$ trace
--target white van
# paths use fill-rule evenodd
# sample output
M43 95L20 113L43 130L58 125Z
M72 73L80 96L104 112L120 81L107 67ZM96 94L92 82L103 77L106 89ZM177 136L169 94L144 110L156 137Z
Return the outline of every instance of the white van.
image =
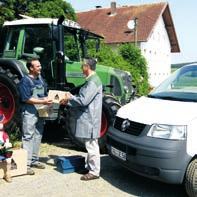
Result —
M130 170L137 173L150 178L168 183L176 184L180 184L184 183L187 193L191 197L197 197L197 64L191 64L183 67L176 71L158 87L153 90L147 97L144 96L120 108L117 113L114 123L109 129L107 139L107 146L109 154L121 164Z

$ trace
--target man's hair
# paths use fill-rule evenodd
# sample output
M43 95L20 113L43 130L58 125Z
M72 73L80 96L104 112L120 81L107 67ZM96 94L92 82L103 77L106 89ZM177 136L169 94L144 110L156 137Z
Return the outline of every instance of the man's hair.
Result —
M36 57L31 57L33 58L28 58L27 61L26 66L28 69L29 71L31 66L32 66L32 62L35 61L40 60Z
M84 63L89 65L91 70L94 70L92 71L96 70L96 63L97 63L95 59L90 57L86 57L85 59L84 57Z

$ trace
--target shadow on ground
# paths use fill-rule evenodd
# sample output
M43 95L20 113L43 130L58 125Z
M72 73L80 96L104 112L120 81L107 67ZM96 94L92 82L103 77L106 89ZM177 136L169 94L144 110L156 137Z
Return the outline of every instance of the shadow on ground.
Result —
M187 196L182 185L171 185L152 180L135 174L131 172L119 165L112 159L107 155L101 157L101 177L111 184L115 187L129 194L138 196L143 197L183 197Z
M50 121L46 122L46 123L44 127L44 131L42 140L43 142L47 142L51 143L53 142L57 142L64 139L67 135L67 133L65 129L59 124L58 125L57 121Z

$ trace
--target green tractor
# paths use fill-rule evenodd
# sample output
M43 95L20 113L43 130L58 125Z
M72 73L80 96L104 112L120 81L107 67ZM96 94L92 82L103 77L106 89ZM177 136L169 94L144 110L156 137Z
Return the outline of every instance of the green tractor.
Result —
M93 43L96 50L99 48L99 41L102 37L98 35L81 28L75 21L65 20L62 16L58 19L42 18L28 18L18 20L5 22L1 30L0 41L0 121L4 123L9 132L15 132L17 127L20 127L21 122L20 115L20 97L17 86L21 78L28 73L26 66L26 61L28 57L32 57L36 55L40 57L40 61L42 65L42 74L48 85L48 90L61 90L70 91L74 94L77 94L78 89L84 82L84 77L81 71L81 59L88 55L88 46ZM131 78L130 73L101 65L97 65L97 70L96 70L102 81L104 90L102 116L102 127L100 133L101 137L99 141L102 148L105 144L105 138L108 127L112 122L119 107L130 100L133 90L131 83ZM52 121L63 125L74 142L81 146L84 146L83 142L76 138L75 137L73 131L69 124L72 120L72 113L69 109L60 107L58 111L58 116L45 121L50 122Z

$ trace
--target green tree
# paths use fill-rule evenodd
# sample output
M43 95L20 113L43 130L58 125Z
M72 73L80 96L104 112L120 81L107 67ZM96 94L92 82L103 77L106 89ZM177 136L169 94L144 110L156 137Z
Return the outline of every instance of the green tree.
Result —
M12 20L22 18L18 15L21 14L34 17L48 17L57 18L61 15L63 15L67 18L72 20L76 20L76 17L75 12L71 5L63 0L0 0L0 25L2 25L5 20Z
M36 2L34 1L29 3L28 12L29 15L35 17L47 17L56 18L62 15L64 15L67 19L76 20L76 16L74 10L70 4L62 0L42 0L44 1L34 3Z
M0 1L0 26L2 25L5 20L13 20L15 18L14 14L14 10L7 6L7 3L5 3L2 1Z

